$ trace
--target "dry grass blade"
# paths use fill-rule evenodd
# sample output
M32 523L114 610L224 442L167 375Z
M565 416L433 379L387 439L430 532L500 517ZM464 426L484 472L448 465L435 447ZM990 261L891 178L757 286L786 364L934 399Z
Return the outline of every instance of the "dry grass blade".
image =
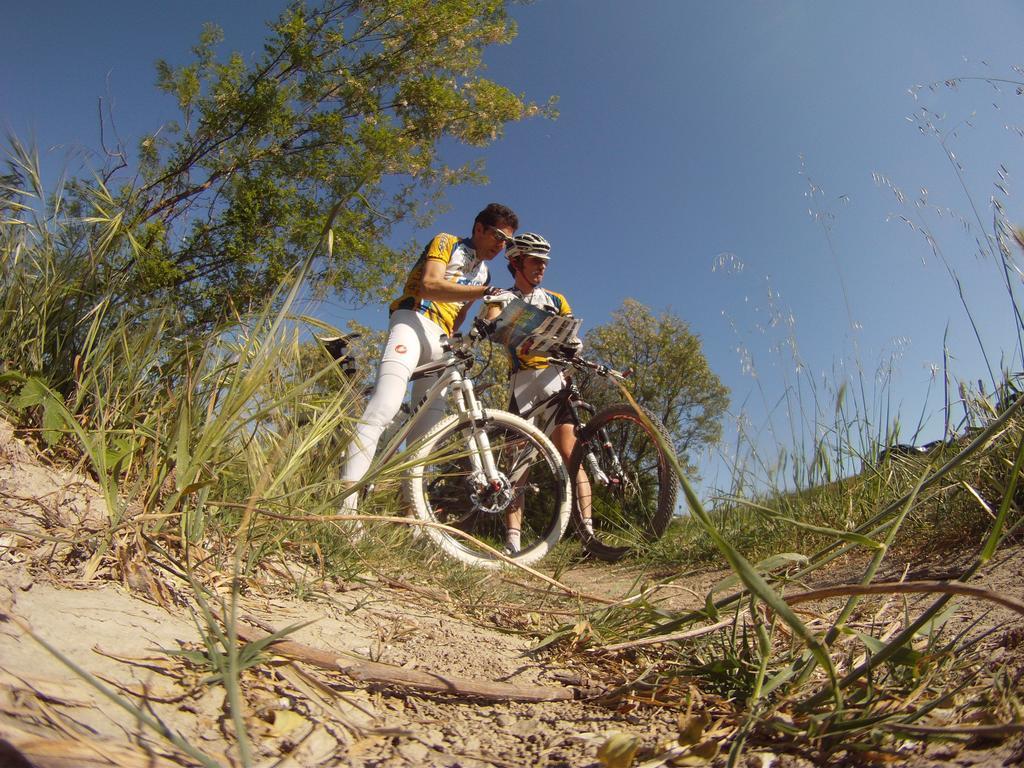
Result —
M356 738L362 738L372 730L372 722L377 716L367 708L355 702L326 683L317 679L296 665L281 666L278 672L289 684L306 697L307 703L316 703L336 724L340 724Z
M263 515L280 520L310 522L384 522L415 527L428 527L442 530L449 534L474 541L475 545L489 552L509 566L520 570L576 599L586 600L597 603L612 605L621 602L604 597L583 593L533 568L517 563L514 559L476 539L470 533L439 523L406 517L350 514L314 515L288 515L264 511L259 511Z
M882 548L874 552L868 565L861 579L860 585L869 585L880 567L885 556L910 512L927 478L927 472L923 472L918 478L914 486L899 511L888 523L888 530L885 537ZM830 646L839 635L839 627L852 615L856 605L856 598L852 593L850 599L833 622L831 628L826 634L824 642ZM798 677L798 682L803 683L809 679L813 668L811 664L806 664Z
M965 481L960 481L959 486L965 489L978 503L981 508L994 520L995 518L995 514L991 508L991 507L976 489L970 484Z
M1013 723L985 725L932 726L904 723L884 723L879 726L889 731L912 734L941 736L946 735L965 735L983 738L999 738L1024 733L1024 723Z
M731 618L711 625L687 631L647 637L636 640L607 645L588 649L589 653L606 652L614 652L627 649L670 642L676 642L703 636L727 627L733 626L738 619Z
M790 605L837 596L889 594L943 594L968 596L995 602L1024 616L1024 602L985 589L964 584L934 581L911 581L911 582L838 585L799 593L782 597Z
M1024 468L1024 436L1022 436L1018 444L1012 469L1009 478L1008 485L1004 494L994 523L979 558L982 563L986 562L991 558L1004 535L1006 522L1015 497L1015 493L1022 468ZM1020 398L1009 410L1014 410L1024 404L1024 398Z
M134 748L81 736L63 739L46 738L32 732L18 728L7 722L0 722L0 764L7 768L171 768L180 764L161 759L140 747ZM12 752L4 747L5 740L16 752Z

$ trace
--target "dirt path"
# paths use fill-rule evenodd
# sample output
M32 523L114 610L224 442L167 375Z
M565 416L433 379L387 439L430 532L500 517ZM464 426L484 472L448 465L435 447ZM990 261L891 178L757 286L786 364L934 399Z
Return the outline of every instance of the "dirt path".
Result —
M91 561L69 543L102 525L104 505L98 487L82 477L46 466L0 423L0 616L0 735L42 766L197 764L189 757L62 663L61 656L221 765L231 765L232 729L223 687L204 680L215 670L179 653L203 651L209 627L188 607L191 601L148 563L133 559L128 545ZM665 711L638 715L579 700L536 702L491 701L419 691L404 685L367 684L335 671L278 658L244 674L245 721L253 742L254 764L293 766L595 765L596 750L612 731L638 728L648 742L671 737L675 714ZM501 631L450 615L450 607L420 591L378 583L327 586L300 599L274 592L244 595L237 611L275 630L310 621L287 638L349 663L363 659L409 671L502 684L518 689L539 686L556 692L577 691L584 673L547 656L529 655L534 637Z
M607 708L576 701L529 703L472 702L384 685L362 685L332 672L282 660L246 677L247 718L258 755L289 754L293 765L443 765L589 765L605 732L636 726L636 717L625 717ZM76 590L30 580L6 567L0 573L7 583L5 611L79 666L134 701L147 700L149 709L190 743L215 756L227 750L223 688L202 684L203 672L166 653L202 645L198 629L185 612L153 605L118 585L102 584ZM388 587L374 586L372 596L353 592L310 600L245 598L242 612L279 628L302 621L315 621L288 637L345 659L349 654L402 668L487 681L561 689L578 673L525 654L533 642L436 613ZM81 735L100 743L137 741L145 751L175 758L163 740L139 728L125 712L82 681L18 627L7 622L0 634L0 680L5 688L0 733L13 726L59 741L64 749ZM673 718L667 716L643 723L668 735ZM17 731L6 730L8 740L17 743Z
M678 735L677 708L587 700L595 680L612 678L607 658L603 668L587 668L577 653L530 653L536 633L513 633L508 629L531 629L528 618L495 615L492 622L461 617L428 589L381 582L324 585L299 597L276 590L256 591L266 578L241 598L238 613L252 618L247 626L279 629L310 621L287 637L345 668L368 660L406 673L574 693L577 698L554 701L501 701L440 694L402 684L359 680L336 669L279 657L255 665L243 674L244 723L252 742L252 766L599 766L598 750L616 731L637 735L648 756ZM45 465L0 422L0 736L42 767L199 765L198 758L157 733L58 659L60 654L113 693L219 766L237 765L238 746L224 687L209 680L216 670L202 657L211 628L194 610L195 603L147 561L135 557L138 542L117 542L104 558L88 558L89 548L73 544L101 524L104 506L96 485L80 477ZM585 565L561 575L566 585L613 600L644 590L647 599L672 612L697 607L725 571L703 570L669 581L626 568ZM1024 558L1018 550L989 569L990 586L1024 598ZM1007 626L999 639L1007 653L1016 653L1024 630L1018 616L995 614ZM751 765L784 767L810 764L795 757L750 752ZM960 764L972 753L957 749L944 756L933 751L917 765ZM977 754L983 766L1015 759L1011 744ZM286 564L265 563L265 574L284 584ZM0 745L0 765L18 765L16 754ZM970 609L954 621L971 621Z

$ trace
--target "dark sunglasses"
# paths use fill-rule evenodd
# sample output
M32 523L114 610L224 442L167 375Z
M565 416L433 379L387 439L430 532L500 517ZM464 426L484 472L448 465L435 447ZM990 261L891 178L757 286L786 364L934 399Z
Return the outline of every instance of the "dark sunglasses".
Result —
M513 242L513 238L508 235L496 227L490 226L487 230L491 235L507 246Z

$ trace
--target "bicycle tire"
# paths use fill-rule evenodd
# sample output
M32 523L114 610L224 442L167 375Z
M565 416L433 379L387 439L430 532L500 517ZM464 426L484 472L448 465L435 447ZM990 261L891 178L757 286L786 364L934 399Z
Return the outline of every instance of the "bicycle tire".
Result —
M505 512L515 496L522 499L521 551L510 557L524 566L540 561L556 545L568 526L571 515L571 492L564 462L549 439L531 423L505 411L484 408L482 420L456 414L448 417L436 426L412 459L413 466L404 483L406 497L420 520L441 523L471 534L471 539L439 528L427 527L427 533L433 542L450 556L467 564L489 568L499 568L506 563L492 551L480 546L481 542L500 552L504 549L506 527ZM474 484L468 457L470 436L475 429L483 429L488 436L497 469L508 482L502 489L481 488Z
M587 552L604 561L613 562L648 545L661 537L667 528L675 509L679 487L678 479L653 430L668 444L672 445L666 430L648 410L643 408L646 422L631 404L621 403L604 408L588 421L581 431L569 462L569 475L573 480L573 518L576 529ZM581 509L587 495L584 487L576 479L582 468L589 482L593 533L584 528ZM612 469L609 456L602 446L601 430L606 433L620 461L622 472ZM606 485L598 481L585 459L588 448L592 451L601 470L610 479Z

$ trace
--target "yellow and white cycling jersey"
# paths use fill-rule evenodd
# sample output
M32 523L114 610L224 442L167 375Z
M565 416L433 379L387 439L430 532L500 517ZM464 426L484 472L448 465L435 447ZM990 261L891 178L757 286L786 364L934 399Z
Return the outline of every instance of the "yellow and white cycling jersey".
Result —
M424 249L408 276L401 296L390 304L391 313L399 309L410 309L418 312L439 326L447 334L451 335L454 331L454 321L465 302L443 302L416 298L415 290L419 283L428 260L436 260L445 264L444 280L465 285L490 285L490 277L487 264L478 258L470 240L458 238L449 234L442 233L435 236Z
M511 289L511 293L523 299L526 303L560 316L567 316L572 314L571 308L565 296L559 293L539 287L526 294L517 289ZM514 350L509 350L513 374L521 370L541 370L548 367L547 356L518 355Z

